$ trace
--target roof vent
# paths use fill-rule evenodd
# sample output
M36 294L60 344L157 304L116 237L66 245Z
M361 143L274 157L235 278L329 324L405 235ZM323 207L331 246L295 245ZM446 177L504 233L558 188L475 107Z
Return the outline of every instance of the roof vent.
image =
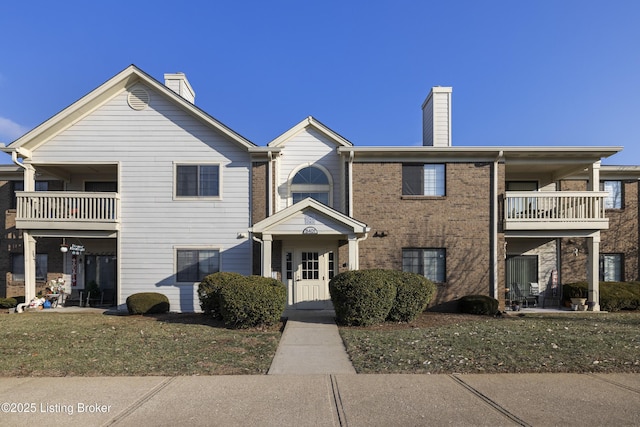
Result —
M149 104L149 96L148 92L144 89L140 87L136 87L131 89L128 95L127 101L129 105L132 109L140 111L145 109Z

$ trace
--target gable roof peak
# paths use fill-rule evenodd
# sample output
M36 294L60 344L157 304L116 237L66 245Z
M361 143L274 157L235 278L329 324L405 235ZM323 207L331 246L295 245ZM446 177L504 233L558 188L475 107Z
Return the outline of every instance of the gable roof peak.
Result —
M267 144L268 147L277 147L283 145L291 138L296 135L301 131L309 127L311 127L324 135L333 141L338 146L350 147L354 145L345 138L325 125L314 117L310 115L288 130Z

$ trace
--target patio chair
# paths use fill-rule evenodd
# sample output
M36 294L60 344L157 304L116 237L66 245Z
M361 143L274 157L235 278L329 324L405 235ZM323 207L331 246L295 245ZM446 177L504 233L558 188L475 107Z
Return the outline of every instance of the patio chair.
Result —
M76 305L79 306L83 306L83 291L78 290L73 288L72 292L65 297L64 306L72 306Z
M532 302L534 307L537 307L539 295L540 295L539 284L536 282L531 282L529 286L529 292L525 299L525 303L527 307L530 301Z

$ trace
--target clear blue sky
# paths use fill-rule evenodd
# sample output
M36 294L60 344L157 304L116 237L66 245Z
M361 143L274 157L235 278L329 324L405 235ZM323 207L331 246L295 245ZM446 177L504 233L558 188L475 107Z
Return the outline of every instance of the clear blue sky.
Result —
M196 105L258 145L264 145L310 114L358 146L415 145L421 144L421 105L432 86L453 86L453 142L454 146L623 145L626 150L604 164L640 164L640 1L541 0L363 1L231 1L142 2L138 1L21 1L6 2L0 13L0 142L8 143L66 107L132 63L162 82L164 72L185 72L196 93ZM0 163L11 161L2 153Z

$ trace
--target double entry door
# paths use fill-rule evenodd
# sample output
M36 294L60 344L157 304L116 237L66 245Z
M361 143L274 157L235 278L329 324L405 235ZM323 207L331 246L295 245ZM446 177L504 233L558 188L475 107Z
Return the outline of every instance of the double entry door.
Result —
M288 303L291 308L302 309L328 309L332 308L329 291L329 282L336 272L336 255L337 251L325 246L303 245L285 249L285 271L288 290Z

